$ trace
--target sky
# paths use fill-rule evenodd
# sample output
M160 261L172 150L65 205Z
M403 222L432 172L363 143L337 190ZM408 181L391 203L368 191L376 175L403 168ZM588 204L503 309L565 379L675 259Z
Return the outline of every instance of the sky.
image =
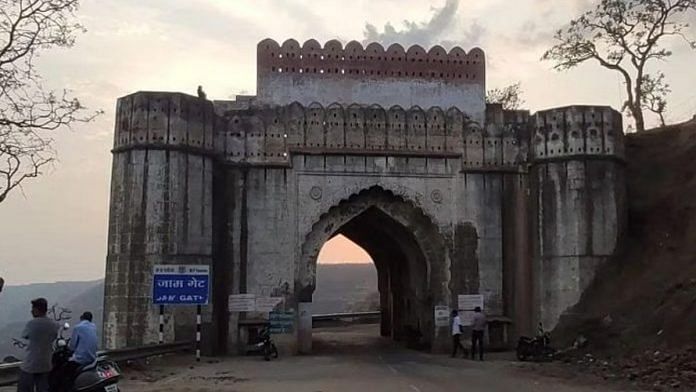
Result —
M42 282L95 279L104 275L115 100L119 97L140 90L180 91L193 94L200 83L210 99L230 99L236 94L255 94L255 51L257 42L269 36L280 42L288 38L304 40L379 41L386 46L396 41L406 47L414 43L427 47L440 43L447 49L457 45L467 50L480 46L487 54L487 88L503 87L520 80L524 93L525 107L533 111L570 104L594 104L621 107L623 87L617 75L590 63L564 73L552 71L552 64L538 61L545 50L553 44L552 32L592 5L593 0L438 0L430 2L419 0L247 0L84 0L77 16L88 32L79 36L74 48L44 51L37 65L47 84L57 89L70 88L88 108L104 110L104 114L90 124L55 134L59 161L45 176L24 185L22 192L14 192L0 206L0 272L8 285ZM672 87L667 122L685 121L696 113L696 96L693 69L696 53L675 42L673 58L660 66ZM320 262L368 262L370 257L343 237L337 237L321 253ZM656 120L651 118L647 124L655 126Z

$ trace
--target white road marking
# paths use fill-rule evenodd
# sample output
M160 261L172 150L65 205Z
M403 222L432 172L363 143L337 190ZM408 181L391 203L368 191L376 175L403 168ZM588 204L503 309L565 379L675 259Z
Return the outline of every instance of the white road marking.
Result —
M398 371L393 367L391 365L387 364L386 366L395 374L398 374Z
M411 389L412 389L417 392L421 392L419 388L413 385L409 385Z

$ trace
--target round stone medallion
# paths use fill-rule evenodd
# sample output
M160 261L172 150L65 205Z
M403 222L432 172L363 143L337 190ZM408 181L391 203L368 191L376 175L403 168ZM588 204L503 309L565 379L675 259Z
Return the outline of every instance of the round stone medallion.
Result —
M322 197L322 190L321 188L317 186L313 186L310 190L309 194L312 199L315 200L320 200Z
M440 203L443 201L443 195L441 191L437 189L431 192L431 197L432 201L439 204Z

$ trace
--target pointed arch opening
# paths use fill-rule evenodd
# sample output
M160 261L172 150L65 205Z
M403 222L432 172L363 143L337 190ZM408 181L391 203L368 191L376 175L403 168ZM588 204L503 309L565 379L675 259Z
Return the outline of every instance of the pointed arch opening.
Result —
M366 251L373 261L377 274L377 288L379 293L380 335L403 343L409 347L430 350L439 334L434 327L433 305L449 302L447 287L439 287L437 282L442 282L446 267L443 240L436 226L416 205L379 187L374 187L352 196L327 211L313 226L302 247L302 258L296 274L296 295L299 303L309 304L313 303L317 281L316 269L319 252L326 242L338 235L344 236ZM298 334L298 346L301 352L310 352L312 348L311 328Z

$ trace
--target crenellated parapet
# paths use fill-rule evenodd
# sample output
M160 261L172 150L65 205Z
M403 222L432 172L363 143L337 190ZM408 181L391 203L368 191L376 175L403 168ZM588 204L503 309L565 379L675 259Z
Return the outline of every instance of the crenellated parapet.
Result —
M503 110L500 104L488 104L486 112L486 122L483 128L475 126L471 127L464 135L463 164L464 169L486 170L491 169L511 169L528 161L528 127L529 111L511 111Z
M343 105L336 103L326 106L316 103L306 106L296 103L280 106L248 106L232 109L223 103L217 112L212 102L180 93L139 92L118 99L114 152L132 149L158 149L185 150L191 153L210 156L231 164L266 165L289 165L291 154L403 155L408 156L459 157L480 155L492 157L484 152L487 145L503 146L503 138L510 138L509 145L518 144L516 131L498 135L488 135L484 128L456 107L444 110L439 107L425 109L415 106L407 109L397 106L386 108L376 105ZM484 161L480 159L471 164L482 167ZM497 157L490 164L500 163Z
M181 93L157 92L139 92L118 99L116 113L114 146L115 150L140 146L152 148L175 148L195 150L202 152L212 152L214 148L214 131L219 117L215 114L212 102Z
M485 54L480 48L474 48L468 53L458 46L448 52L440 46L435 46L427 50L417 45L412 46L405 50L400 44L393 44L386 49L380 43L371 43L364 47L358 42L352 40L345 47L337 40L327 41L323 47L316 40L310 39L301 45L294 39L287 40L280 45L275 40L265 39L257 45L257 72L260 77L270 74L291 74L300 75L304 78L345 79L380 79L397 78L411 80L415 79L440 80L458 84L485 83Z
M227 162L287 162L290 154L406 155L415 156L437 156L460 157L464 151L463 139L465 134L479 128L467 115L455 108L445 111L436 106L425 110L417 106L407 109L397 106L386 109L377 105L366 106L333 104L326 107L316 103L305 107L297 102L286 106L275 106L230 112L226 119L224 155Z
M531 122L532 134L532 157L536 161L563 159L575 156L583 156L624 158L624 138L621 114L612 108L604 106L570 106L537 112L533 117Z
M526 163L581 157L602 157L623 158L624 147L620 113L608 107L576 106L541 111L531 116L527 110L508 111L493 103L487 106L483 125L455 106L445 110L437 106L425 109L415 106L406 109L397 105L387 108L377 105L345 105L335 103L325 106L315 102L306 106L297 102L287 105L241 106L231 109L224 103L216 103L181 93L139 92L118 99L114 151L141 148L186 150L193 153L212 156L227 163L253 165L289 165L291 154L401 155L461 158L463 169L480 170L511 169Z
M476 47L468 53L457 47L448 52L438 45L426 50L418 45L405 49L396 43L386 49L376 42L363 47L359 42L351 41L344 47L339 41L333 40L322 46L315 40L309 40L301 45L291 38L280 45L275 40L267 39L260 42L257 47L257 103L263 105L289 105L295 101L307 107L315 102L327 107L334 103L346 106L353 104L389 107L396 105L407 108L414 106L426 108L437 106L445 108L454 107L467 113L475 121L483 123L485 111L485 53Z

